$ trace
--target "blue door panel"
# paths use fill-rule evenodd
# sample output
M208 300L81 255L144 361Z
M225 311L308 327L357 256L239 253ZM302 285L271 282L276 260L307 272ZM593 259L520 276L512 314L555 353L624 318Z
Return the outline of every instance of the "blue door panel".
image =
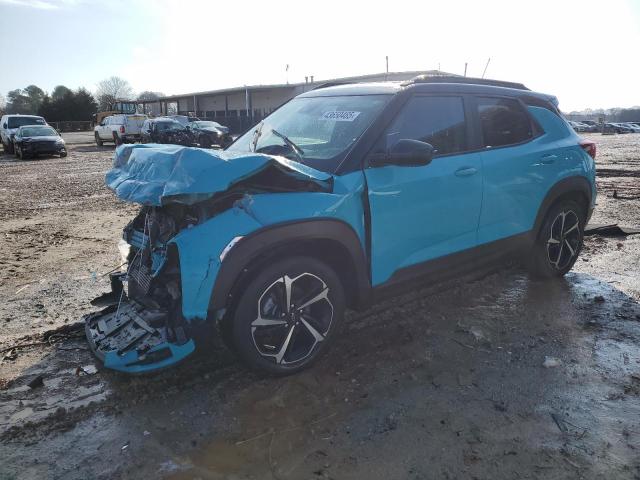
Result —
M377 285L389 279L396 270L473 247L477 244L476 235L482 200L482 169L480 153L469 153L436 158L429 165L416 167L402 166L390 166L367 169L365 173L367 178L371 214L372 284Z
M566 126L562 119L546 109L538 107L528 107L529 111L541 126L545 133L531 141L521 145L486 150L482 152L483 175L484 181L483 204L478 231L478 244L482 244L529 231L533 227L538 210L544 198L553 185L564 177L581 173L582 156L575 133Z

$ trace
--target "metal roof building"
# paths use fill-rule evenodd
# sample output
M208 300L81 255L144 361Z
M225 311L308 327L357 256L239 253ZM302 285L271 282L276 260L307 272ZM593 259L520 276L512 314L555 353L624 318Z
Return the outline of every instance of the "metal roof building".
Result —
M318 81L314 81L314 77L307 77L305 82L281 84L244 86L161 97L159 100L141 102L146 111L157 115L167 114L169 105L174 105L173 110L180 114L193 114L202 119L211 119L228 126L234 132L244 131L262 119L281 105L292 98L300 94L313 89L332 84L389 81L404 81L420 75L441 76L450 74L436 70L427 71L412 71L380 73Z

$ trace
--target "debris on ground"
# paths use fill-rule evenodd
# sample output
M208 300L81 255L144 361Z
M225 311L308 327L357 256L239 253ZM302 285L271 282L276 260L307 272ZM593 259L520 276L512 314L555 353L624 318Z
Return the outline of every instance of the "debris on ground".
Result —
M38 375L29 382L28 381L27 385L29 388L34 389L41 387L44 385L43 378L41 375Z
M549 356L545 356L544 362L543 362L542 366L545 368L552 368L557 367L561 365L561 360L557 358Z
M626 236L631 235L640 234L640 228L636 228L620 226L617 224L589 224L584 231L585 236L597 235L606 236Z

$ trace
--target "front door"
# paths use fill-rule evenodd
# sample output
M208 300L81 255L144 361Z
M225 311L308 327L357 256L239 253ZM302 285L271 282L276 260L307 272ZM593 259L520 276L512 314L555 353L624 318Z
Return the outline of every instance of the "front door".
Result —
M470 134L464 99L460 96L413 96L404 106L374 148L374 153L384 152L400 139L412 139L430 143L436 150L436 156L427 166L400 166L392 165L366 168L371 219L371 265L373 286L388 281L395 272L449 254L477 246L477 231L482 199L482 164L479 152L470 152Z

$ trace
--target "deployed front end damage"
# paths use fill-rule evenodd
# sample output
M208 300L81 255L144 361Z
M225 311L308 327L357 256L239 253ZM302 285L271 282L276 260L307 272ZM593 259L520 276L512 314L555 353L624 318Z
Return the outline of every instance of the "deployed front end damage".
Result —
M125 254L128 267L126 273L111 274L112 293L98 298L97 303L109 305L103 310L86 317L85 329L91 348L107 367L122 371L139 372L155 369L177 362L191 353L195 346L190 334L190 325L182 316L179 260L176 248L167 244L168 240L174 236L177 228L173 219L154 207L143 207L140 213L124 230L124 239L129 249Z
M112 292L96 300L107 308L86 317L86 334L92 350L106 367L130 373L144 372L168 366L185 358L196 349L193 333L198 324L212 316L208 310L211 291L222 260L222 253L232 242L264 225L251 212L249 195L270 192L328 192L332 190L332 177L299 164L264 155L249 155L229 158L223 153L183 147L160 145L126 145L118 148L114 161L114 168L107 174L106 183L121 199L144 205L139 213L124 229L123 238L126 243L126 272L111 275Z

